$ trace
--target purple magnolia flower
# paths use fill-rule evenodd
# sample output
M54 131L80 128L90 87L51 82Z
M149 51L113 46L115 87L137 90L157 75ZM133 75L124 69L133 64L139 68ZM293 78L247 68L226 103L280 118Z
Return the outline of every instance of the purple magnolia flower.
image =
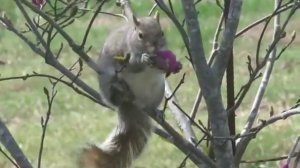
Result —
M284 168L289 168L288 164L285 164L281 167Z
M40 9L42 9L42 8L46 2L46 0L32 0L32 3Z
M158 68L165 70L168 73L177 73L181 70L182 66L182 64L176 60L176 56L175 55L172 51L168 50L160 50L162 51L158 51L158 55L159 59L163 59L159 61L157 61L158 65L157 63Z
M287 160L283 160L279 162L279 168L289 168L289 164L288 164Z

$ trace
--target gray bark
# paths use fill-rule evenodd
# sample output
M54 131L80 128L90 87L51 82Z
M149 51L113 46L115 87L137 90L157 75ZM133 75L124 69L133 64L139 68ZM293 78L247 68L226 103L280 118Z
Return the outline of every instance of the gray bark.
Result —
M213 139L213 146L214 150L215 158L217 162L217 167L222 167L227 168L234 167L232 150L230 141L226 137L230 136L228 125L227 115L222 101L220 85L220 81L223 75L226 68L229 57L228 53L232 47L238 23L239 23L240 10L242 2L241 0L233 1L231 5L228 20L224 34L224 38L222 41L220 48L220 52L217 52L216 63L212 70L208 65L206 61L203 46L201 34L197 14L193 0L182 0L182 3L185 15L187 28L189 39L189 47L191 54L191 58L194 69L195 70L199 85L201 87L205 101L207 105L211 126L213 137L225 137L223 138ZM229 40L229 42L225 44L225 40Z

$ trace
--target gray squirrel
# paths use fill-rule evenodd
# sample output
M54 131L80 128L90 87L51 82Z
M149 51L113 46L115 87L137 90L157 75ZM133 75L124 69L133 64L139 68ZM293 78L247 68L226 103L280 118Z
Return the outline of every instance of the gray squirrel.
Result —
M147 142L148 137L152 130L151 118L146 113L146 111L152 111L158 107L163 99L165 86L164 83L166 75L170 71L175 72L174 70L168 71L169 67L169 63L167 59L158 55L159 52L166 49L166 41L159 22L159 17L157 13L154 17L147 17L137 18L133 16L132 21L121 27L113 31L107 38L104 43L98 62L99 67L102 73L99 75L99 82L102 97L107 104L117 109L118 113L118 124L107 139L99 146L93 145L84 150L81 160L82 168L127 168L131 166L132 160L138 157L141 153ZM181 64L178 63L177 71L181 68Z

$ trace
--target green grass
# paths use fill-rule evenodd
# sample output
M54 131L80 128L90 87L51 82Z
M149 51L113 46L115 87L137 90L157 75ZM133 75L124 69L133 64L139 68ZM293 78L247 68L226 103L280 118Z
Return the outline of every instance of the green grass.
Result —
M113 128L116 121L116 113L106 109L77 94L66 86L58 84L58 94L53 106L53 111L47 131L42 166L49 168L68 168L75 167L78 154L81 148L90 143L101 143ZM18 142L33 164L36 165L41 133L40 118L46 114L47 108L46 98L43 92L43 87L50 87L48 79L34 78L25 81L19 80L0 82L0 118L5 121ZM276 65L276 66L260 110L259 118L267 119L269 108L272 105L277 113L293 104L299 98L300 92L299 86L300 80L298 72L300 71L298 51L299 39L288 49ZM0 65L0 71L1 77L15 76L34 72L45 73L59 75L54 68L47 66L42 59L35 54L22 42L11 33L0 27L0 60L7 62L7 65ZM251 160L279 156L288 152L292 145L292 141L300 130L298 124L300 117L282 121L271 127L266 129L252 142L247 150L244 158ZM162 20L169 46L178 56L184 65L182 72L187 72L185 83L178 92L178 98L186 111L191 110L197 88L196 79L185 57L186 53L183 43L178 32L170 21L162 13ZM174 147L157 136L153 135L147 148L135 165L136 168L170 168L177 167L185 156ZM246 67L247 55L254 56L260 28L255 30L237 39L235 46L236 91L248 80L248 73ZM220 10L213 2L206 0L197 6L199 13L205 52L208 57L210 53L211 45ZM105 15L99 15L99 21L92 28L87 45L92 45L93 47L89 54L95 59L109 30L119 26L119 20ZM272 0L245 0L241 20L240 29L257 19L269 13L272 9ZM237 112L237 130L241 130L244 124L260 80L257 80L241 107ZM66 30L78 41L83 37L89 16L84 18L78 20ZM17 25L21 25L24 21L19 12L9 0L1 4L0 10L11 9L6 13ZM88 84L97 90L98 86L95 73L85 67L82 77ZM135 0L133 5L139 15L147 15L151 5L150 1L143 2ZM65 48L60 59L65 65L71 65L77 58L70 48ZM275 167L276 163L266 164L243 164L243 167ZM174 7L176 15L183 19L179 1L175 1ZM0 154L0 167L8 168L12 165ZM180 80L182 73L170 77L173 87ZM202 105L198 117L198 119L206 120L205 106ZM106 6L107 11L119 11L112 3ZM293 27L288 27L287 35L294 29L299 32L299 26L295 23ZM58 37L52 47L57 50L62 38ZM264 41L265 45L272 39L269 33ZM167 119L171 119L174 124L171 115L167 114ZM189 163L187 167L195 167ZM264 47L261 54L265 53Z

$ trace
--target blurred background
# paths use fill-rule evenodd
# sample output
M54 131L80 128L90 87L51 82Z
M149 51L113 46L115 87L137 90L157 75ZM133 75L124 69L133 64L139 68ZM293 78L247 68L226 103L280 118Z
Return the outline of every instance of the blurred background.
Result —
M81 149L91 143L101 143L114 127L116 120L116 113L100 106L86 98L77 94L71 89L59 83L57 88L58 94L54 102L52 113L46 135L42 165L46 168L76 168L76 160ZM0 81L0 117L7 125L21 147L35 166L36 166L42 129L40 124L41 116L45 116L48 107L46 97L43 91L43 87L51 87L47 78L31 78L26 80ZM299 48L300 40L297 36L295 41L276 63L272 77L260 109L259 119L268 119L272 106L275 114L292 106L300 97L300 67ZM61 76L55 69L45 64L45 60L38 56L26 45L12 33L6 30L0 24L0 78L5 77L25 75L35 72ZM251 143L245 154L243 160L252 160L270 158L288 154L288 153L300 131L300 117L295 116L286 120L282 120L262 131ZM189 113L192 107L198 88L192 68L185 57L187 54L180 35L170 20L161 11L161 23L165 32L169 47L183 64L183 70L178 74L168 77L174 88L185 72L186 74L185 82L179 90L177 96L184 110ZM154 134L141 158L135 163L134 168L174 168L179 166L185 157L178 149ZM263 25L259 25L235 40L234 53L235 77L235 92L237 93L242 85L248 81L247 56L254 57L257 44ZM221 11L213 0L203 0L197 6L206 56L210 55L214 33L218 22ZM122 19L100 13L93 26L86 46L92 46L89 55L96 59L105 38L110 30L118 27L124 23ZM251 23L271 13L273 9L273 0L244 0L243 10L240 21L239 30ZM260 79L254 82L254 84L242 105L236 112L237 133L243 128L253 101ZM12 1L1 0L0 11L5 13L19 29L26 29L24 18ZM78 19L65 30L76 40L81 40L92 15L92 13ZM153 1L146 1L132 0L132 4L138 16L146 16L153 5ZM296 14L287 29L286 36L279 45L280 48L289 42L292 31L300 32L300 16ZM70 48L65 47L59 60L67 66L71 66L78 58ZM98 89L96 74L85 65L81 77L94 88ZM265 50L272 38L273 29L271 25L267 30L263 43L261 55L265 55ZM277 161L268 163L242 164L244 168L269 167L276 167ZM173 0L174 10L180 20L184 19L180 1ZM196 117L206 123L207 113L203 101ZM105 12L119 13L121 11L111 2L102 7ZM6 168L14 167L0 153L0 168ZM58 50L62 38L58 36L52 47ZM167 110L166 119L175 125L177 124ZM185 167L193 168L193 164L189 163ZM200 131L196 129L197 135L201 135ZM205 152L208 147L202 146Z

